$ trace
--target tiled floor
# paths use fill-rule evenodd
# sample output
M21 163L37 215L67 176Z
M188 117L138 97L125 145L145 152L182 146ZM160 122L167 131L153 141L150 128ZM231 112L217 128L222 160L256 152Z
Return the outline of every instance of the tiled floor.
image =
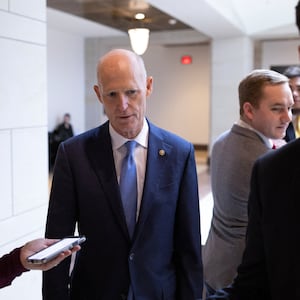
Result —
M200 197L204 197L209 193L211 189L210 184L210 179L209 168L207 164L207 151L201 151L197 150L196 152L195 150L195 156L197 167L199 190Z

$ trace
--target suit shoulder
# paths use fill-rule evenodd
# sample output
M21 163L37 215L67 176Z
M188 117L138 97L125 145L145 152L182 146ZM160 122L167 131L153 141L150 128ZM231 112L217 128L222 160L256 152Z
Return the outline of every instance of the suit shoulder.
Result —
M88 141L95 140L99 139L101 135L103 135L106 130L108 134L108 127L105 122L105 124L101 125L100 126L86 131L82 133L72 137L65 141L64 144L67 146L77 144L84 144L88 142Z
M166 142L170 144L183 145L181 146L189 147L193 144L184 138L172 132L162 128L156 126L150 123L149 126L150 133L156 135L162 139Z

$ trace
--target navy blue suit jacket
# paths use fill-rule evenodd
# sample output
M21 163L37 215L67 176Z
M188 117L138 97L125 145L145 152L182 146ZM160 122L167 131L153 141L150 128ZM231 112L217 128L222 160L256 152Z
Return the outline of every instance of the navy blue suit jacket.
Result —
M123 211L115 169L108 123L70 139L60 145L55 166L46 227L46 237L59 238L73 234L77 222L79 234L85 235L87 239L77 257L71 281L70 299L113 300L126 299L129 284L131 284L136 300L154 300L162 299L179 300L200 299L202 295L202 267L198 189L193 145L175 135L149 124L149 135L148 152L144 188L140 212L133 239L130 240ZM69 262L66 260L57 267L44 273L43 288L44 299L68 300ZM161 149L165 151L165 155L158 154Z

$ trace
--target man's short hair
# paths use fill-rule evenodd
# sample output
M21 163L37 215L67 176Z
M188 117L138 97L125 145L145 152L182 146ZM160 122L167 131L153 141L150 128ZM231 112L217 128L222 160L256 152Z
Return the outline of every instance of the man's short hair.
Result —
M290 79L296 77L300 77L300 66L296 65L294 66L290 66L286 69L284 70L283 74L289 78Z
M245 102L249 102L252 106L258 108L261 100L263 96L263 88L266 86L272 86L281 84L288 83L289 79L288 77L275 71L267 69L258 69L251 72L240 82L238 90L239 94L240 115L243 115L243 107Z

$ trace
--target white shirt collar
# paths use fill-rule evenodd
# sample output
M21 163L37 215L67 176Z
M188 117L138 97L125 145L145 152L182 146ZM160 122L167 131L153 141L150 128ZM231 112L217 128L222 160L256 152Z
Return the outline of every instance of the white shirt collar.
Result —
M149 128L148 123L145 118L144 120L142 129L140 132L134 139L137 143L145 148L149 147L148 146L148 138ZM109 122L109 132L111 137L113 150L120 148L123 144L127 142L130 139L125 138L115 131Z

